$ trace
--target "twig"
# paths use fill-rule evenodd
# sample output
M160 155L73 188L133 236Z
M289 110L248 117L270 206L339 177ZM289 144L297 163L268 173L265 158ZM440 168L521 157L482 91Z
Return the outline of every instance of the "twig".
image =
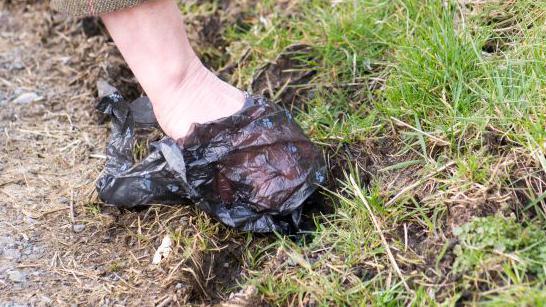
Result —
M356 192L358 197L359 197L365 206L368 212L376 230L379 234L390 261L394 269L401 280L405 288L408 292L413 293L413 292L408 285L394 257L392 253L389 245L381 229L379 222L373 213L367 199L364 195L360 186L355 181L353 176L350 176L350 181Z
M21 181L21 179L11 179L13 180L8 180L4 182L0 182L0 187L5 186L3 185L13 184L11 183L19 184Z
M75 223L75 218L74 201L74 195L73 190L71 190L70 205L70 218L73 226Z
M63 207L65 208L60 208L54 209L38 214L36 214L25 209L22 209L22 213L26 216L35 219L40 219L50 214L55 213L61 211L71 209L68 207Z
M89 156L90 158L101 159L105 160L107 159L106 155L100 154L90 154Z
M170 295L168 295L162 302L157 305L157 307L164 307L171 303L172 301L172 296Z
M403 224L404 230L404 237L405 241L404 252L407 252L408 244L408 231L407 224L405 223Z

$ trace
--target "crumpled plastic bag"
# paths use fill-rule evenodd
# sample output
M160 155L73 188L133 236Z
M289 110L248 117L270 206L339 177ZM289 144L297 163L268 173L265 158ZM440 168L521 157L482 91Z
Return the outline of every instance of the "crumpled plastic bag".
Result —
M141 97L131 104L127 103L115 88L104 86L96 108L111 118L111 137L106 150L107 159L105 168L97 183L99 198L106 203L127 208L153 204L180 204L191 200L198 207L225 224L244 231L293 233L299 230L303 202L326 180L325 164L321 152L305 135L289 112L261 97L247 96L244 107L234 115L203 124L194 124L188 135L183 139L177 140L167 137L151 144L150 154L140 162L133 161L133 147L136 127L148 127L156 123L149 100Z

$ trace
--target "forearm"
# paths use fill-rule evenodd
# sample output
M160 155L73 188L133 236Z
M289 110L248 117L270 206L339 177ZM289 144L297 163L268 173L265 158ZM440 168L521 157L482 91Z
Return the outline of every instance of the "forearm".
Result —
M192 66L200 63L192 49L187 38L182 17L174 0L152 0L135 7L117 11L103 15L102 18L108 30L127 63L152 101L163 101L182 81Z

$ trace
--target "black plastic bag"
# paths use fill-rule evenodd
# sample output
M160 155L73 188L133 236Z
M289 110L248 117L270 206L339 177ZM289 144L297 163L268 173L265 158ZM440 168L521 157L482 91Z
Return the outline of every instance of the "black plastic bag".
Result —
M301 207L306 199L325 181L325 167L322 155L293 119L290 113L260 97L247 96L244 107L234 115L204 124L195 124L186 138L176 141L168 136L151 145L151 153L141 161L135 164L132 153L136 126L150 126L156 123L149 101L142 97L129 105L113 87L108 87L96 108L111 117L112 134L106 150L107 160L105 169L97 184L98 196L106 203L127 208L151 204L180 204L189 198L200 208L225 224L246 231L291 233L300 229Z

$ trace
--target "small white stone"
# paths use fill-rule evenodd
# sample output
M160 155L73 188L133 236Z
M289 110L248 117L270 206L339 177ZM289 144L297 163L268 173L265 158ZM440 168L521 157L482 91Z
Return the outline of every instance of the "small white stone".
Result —
M43 97L38 95L37 93L31 92L29 93L24 93L20 95L15 99L14 98L13 103L18 104L28 104L33 102L38 101L43 99Z
M14 270L7 273L8 277L8 279L14 282L18 283L22 283L26 282L26 274L23 272L16 270Z
M73 224L73 228L72 226L74 232L76 233L80 233L81 232L85 229L85 225L83 224L75 224L74 226Z
M7 248L9 249L5 249L3 253L3 256L9 259L19 260L20 256L21 258L21 253L15 248ZM1 249L0 251L1 253Z
M53 303L52 299L46 296L41 296L41 302L47 305L49 305Z
M167 258L170 253L172 249L172 247L171 249L172 241L169 235L166 235L163 239L161 244L158 248L152 260L152 264L156 264L156 265L160 263L162 259Z

